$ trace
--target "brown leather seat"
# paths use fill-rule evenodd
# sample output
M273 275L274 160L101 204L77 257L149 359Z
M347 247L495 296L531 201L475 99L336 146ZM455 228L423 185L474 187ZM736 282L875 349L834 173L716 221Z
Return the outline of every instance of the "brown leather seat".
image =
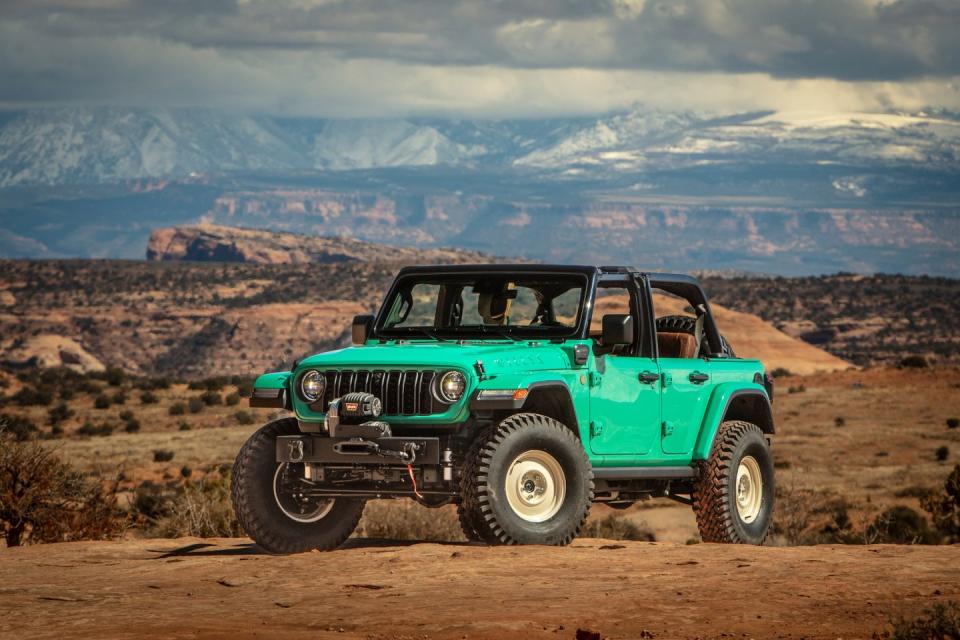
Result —
M657 338L660 357L669 358L696 358L696 341L693 335L686 333L664 332L657 332Z

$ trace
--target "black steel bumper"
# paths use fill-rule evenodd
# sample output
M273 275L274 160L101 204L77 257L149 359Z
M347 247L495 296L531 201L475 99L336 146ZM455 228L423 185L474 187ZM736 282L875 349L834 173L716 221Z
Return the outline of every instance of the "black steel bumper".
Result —
M335 438L305 434L307 435L279 436L276 443L276 462L299 463L378 465L392 465L405 464L398 455L405 451L415 450L415 457L411 464L418 466L440 464L440 438L422 437L390 437L366 440L357 438Z

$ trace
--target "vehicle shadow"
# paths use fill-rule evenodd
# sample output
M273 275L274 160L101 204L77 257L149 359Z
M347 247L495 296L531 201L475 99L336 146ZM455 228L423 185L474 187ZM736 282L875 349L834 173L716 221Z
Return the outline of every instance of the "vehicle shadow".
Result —
M225 547L214 543L195 543L172 549L146 549L150 553L159 554L151 557L156 560L180 557L200 557L272 555L252 542L244 542ZM444 546L464 547L473 546L486 546L479 543L444 541L397 540L378 538L349 538L338 550L380 549L394 547L408 547L420 544L436 544Z

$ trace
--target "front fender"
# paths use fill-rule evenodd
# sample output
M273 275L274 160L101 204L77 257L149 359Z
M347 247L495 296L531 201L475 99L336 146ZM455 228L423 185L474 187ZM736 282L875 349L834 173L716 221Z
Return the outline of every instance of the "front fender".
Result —
M579 432L585 428L586 423L581 421L580 417L589 415L588 395L579 391L584 387L586 378L581 370L571 372L545 372L539 375L523 374L500 374L479 382L470 399L470 410L503 410L514 411L529 410L531 403L537 404L537 394L544 392L553 392L558 394L566 408L564 423ZM521 398L517 398L507 395L494 398L482 398L480 393L485 390L524 390L528 393Z
M274 372L261 375L254 382L253 392L249 400L249 406L253 408L268 408L291 409L290 386L290 379L293 372Z
M725 419L742 419L753 423L766 433L774 433L772 409L769 397L765 388L761 384L736 382L720 383L714 389L702 422L692 456L694 460L703 460L707 458L720 425Z

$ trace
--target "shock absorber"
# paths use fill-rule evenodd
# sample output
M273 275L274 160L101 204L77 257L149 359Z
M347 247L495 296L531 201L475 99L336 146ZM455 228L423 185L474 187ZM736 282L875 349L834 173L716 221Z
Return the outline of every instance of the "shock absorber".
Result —
M445 482L451 482L453 479L453 451L449 448L445 448L442 453L442 477Z

